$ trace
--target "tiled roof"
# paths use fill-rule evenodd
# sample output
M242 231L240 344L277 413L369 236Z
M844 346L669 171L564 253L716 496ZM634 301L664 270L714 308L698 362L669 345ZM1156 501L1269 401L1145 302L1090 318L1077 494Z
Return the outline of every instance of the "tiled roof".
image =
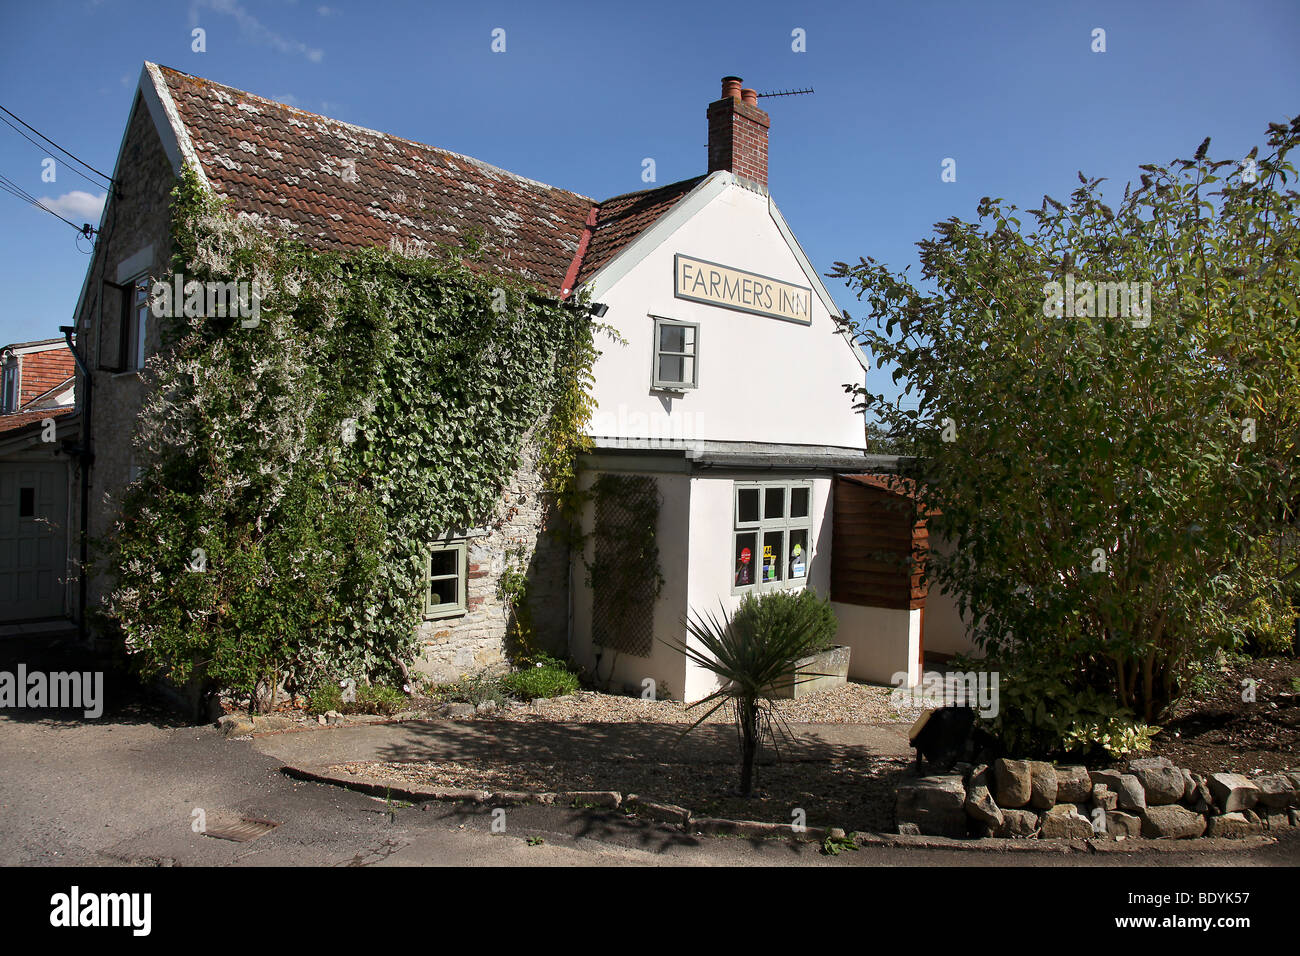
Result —
M551 292L559 292L576 254L595 200L513 174L469 157L331 119L165 67L158 67L207 179L215 191L231 200L236 210L285 229L289 235L322 248L343 249L411 243L462 249L481 236L486 267L513 272ZM580 275L587 278L698 182L693 180L614 199L603 205Z
M7 415L0 415L0 434L7 434L28 425L40 422L47 418L56 418L67 415L76 410L73 406L66 406L56 408L33 411L25 411Z
M617 253L670 209L706 177L701 176L660 187L615 197L601 203L589 247L583 259L578 281L583 282L611 260Z

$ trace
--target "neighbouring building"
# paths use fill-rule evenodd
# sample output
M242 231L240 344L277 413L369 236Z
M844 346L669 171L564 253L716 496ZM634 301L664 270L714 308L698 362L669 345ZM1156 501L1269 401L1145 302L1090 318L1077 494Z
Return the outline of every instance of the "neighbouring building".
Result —
M683 621L691 610L734 608L745 595L781 587L831 591L836 475L891 470L894 459L866 456L864 424L842 387L863 380L864 356L835 326L836 305L768 192L768 115L737 77L724 78L721 98L707 105L708 158L703 176L602 201L545 185L468 157L326 118L154 64L145 64L122 142L110 197L77 309L78 346L94 377L90 533L97 538L110 530L120 490L133 478L129 439L146 387L138 371L160 340L146 302L150 278L167 274L170 254L168 195L185 163L241 216L322 249L468 243L472 234L489 238L489 265L513 271L559 299L586 290L627 344L607 346L595 369L596 413L582 479L594 494L584 516L587 551L575 556L545 531L550 517L530 450L507 486L498 514L431 546L420 669L442 680L502 664L507 615L497 592L510 555L522 552L529 571L529 609L544 645L569 654L606 686L641 690L650 679L658 693L695 700L712 690L711 676L665 644L685 637ZM624 573L612 588L608 569L626 570L626 531L651 515L663 584ZM844 642L869 647L874 624L847 616ZM102 599L109 581L91 581L91 603Z
M0 348L0 622L8 623L68 617L74 612L73 597L77 495L74 483L79 473L69 447L78 434L74 357L63 338L11 344Z

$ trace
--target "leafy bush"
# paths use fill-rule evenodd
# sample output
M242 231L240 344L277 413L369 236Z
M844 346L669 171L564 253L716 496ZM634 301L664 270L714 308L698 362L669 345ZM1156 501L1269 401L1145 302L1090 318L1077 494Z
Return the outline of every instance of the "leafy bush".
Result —
M733 620L737 627L752 633L767 633L788 632L807 633L810 644L809 654L830 648L836 632L838 623L829 600L822 599L811 589L805 588L797 591L777 590L747 595L735 612Z
M467 703L476 707L485 702L491 702L500 707L504 707L511 699L502 678L484 673L472 676L464 677L455 682L439 685L433 689L434 696L446 702Z
M381 684L358 686L352 712L392 716L407 707L407 697L400 689Z
M523 669L505 676L502 681L508 690L523 700L564 696L576 692L579 688L579 678L561 662L552 658L544 658L538 660L534 666Z
M330 711L343 712L344 706L341 689L335 681L323 681L312 690L308 697L307 711L314 715L323 714Z
M143 473L124 493L119 523L105 541L105 562L117 578L109 604L139 669L174 680L249 692L263 679L287 688L310 687L323 671L395 680L415 653L427 545L450 528L477 526L496 511L505 482L532 440L550 491L570 489L574 456L590 411L590 370L597 352L588 311L548 299L516 277L485 271L439 250L364 249L340 254L313 248L236 218L187 166L173 195L173 272L195 281L250 282L264 289L259 322L250 328L228 317L178 315L163 323L163 345L146 372L152 386L137 422L135 450Z

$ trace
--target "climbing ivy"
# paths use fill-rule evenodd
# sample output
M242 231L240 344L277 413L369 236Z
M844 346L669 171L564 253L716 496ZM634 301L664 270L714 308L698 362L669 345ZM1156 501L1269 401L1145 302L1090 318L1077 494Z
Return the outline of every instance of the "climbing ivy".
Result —
M547 489L560 499L576 495L574 465L593 406L590 391L595 327L583 303L561 304L513 276L488 273L457 249L321 251L235 216L186 169L173 195L174 272L187 280L256 283L262 295L258 320L177 314L163 323L165 342L145 373L154 385L138 421L134 449L143 474L127 490L107 554L117 581L108 604L141 668L174 679L245 692L267 677L293 688L311 687L322 675L397 678L415 653L414 628L421 618L427 545L443 534L496 521L501 494L527 443L535 442Z

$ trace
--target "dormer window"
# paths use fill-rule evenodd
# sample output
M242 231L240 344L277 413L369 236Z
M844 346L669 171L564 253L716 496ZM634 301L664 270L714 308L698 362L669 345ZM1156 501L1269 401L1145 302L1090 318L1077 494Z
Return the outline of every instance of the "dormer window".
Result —
M18 361L15 356L9 355L3 365L2 381L0 379L0 413L7 414L17 411L19 392L19 374Z
M698 387L698 347L699 325L655 316L654 351L652 377L652 387L657 390L682 390Z

